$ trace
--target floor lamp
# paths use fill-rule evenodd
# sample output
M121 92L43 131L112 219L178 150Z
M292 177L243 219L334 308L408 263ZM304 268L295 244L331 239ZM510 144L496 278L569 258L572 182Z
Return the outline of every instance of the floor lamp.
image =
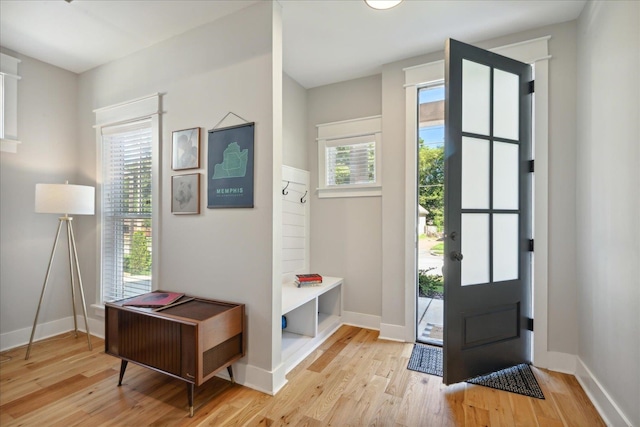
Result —
M60 217L55 238L37 309L26 355L25 360L29 359L32 344L40 310L50 274L62 226L66 224L71 285L71 290L75 336L78 336L75 301L75 283L74 274L77 275L78 285L80 292L89 348L92 351L85 299L79 265L75 239L72 223L73 217L68 215L94 215L95 191L94 187L75 185L69 185L67 180L67 184L36 184L35 199L35 213L51 213L65 215Z

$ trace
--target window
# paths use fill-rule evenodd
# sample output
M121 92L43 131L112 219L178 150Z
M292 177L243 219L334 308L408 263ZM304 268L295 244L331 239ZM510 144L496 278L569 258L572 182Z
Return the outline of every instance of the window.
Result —
M99 187L100 221L100 264L101 303L130 297L149 292L157 287L154 260L158 259L157 209L159 189L159 97L155 95L95 111L97 120L97 139L100 146L99 171L100 183Z
M4 99L5 101L4 92L4 73L0 73L0 139L4 139L4 115L5 105Z
M380 116L318 125L319 197L342 197L375 196L381 195L381 155L380 151L381 135L381 120Z
M150 119L125 125L102 128L103 161L102 210L102 280L103 300L108 301L126 298L151 291L152 240L153 236L151 224L152 216L152 132Z
M0 53L0 147L0 151L13 153L17 153L17 148L20 143L17 136L17 102L18 82L21 78L18 74L18 65L21 61L8 55Z

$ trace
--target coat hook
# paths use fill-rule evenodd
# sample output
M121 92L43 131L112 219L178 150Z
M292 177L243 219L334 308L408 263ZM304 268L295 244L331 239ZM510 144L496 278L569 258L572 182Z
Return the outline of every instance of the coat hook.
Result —
M306 200L304 200L307 194L307 191L305 191L304 195L301 197L300 202L302 203L306 203Z
M288 191L285 191L288 187L290 184L290 183L288 180L286 186L282 189L282 193L283 195L287 195L288 193Z

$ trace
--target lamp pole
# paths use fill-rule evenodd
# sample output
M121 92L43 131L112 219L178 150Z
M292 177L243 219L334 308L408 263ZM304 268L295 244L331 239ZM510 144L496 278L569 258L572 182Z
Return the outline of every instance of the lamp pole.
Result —
M73 218L66 215L59 218L59 221L56 234L40 297L27 350L25 360L29 359L31 349L39 315L43 299L50 275L51 269L55 255L63 222L66 224L69 255L69 259L72 299L74 326L75 337L78 337L78 331L75 304L75 289L74 274L77 274L78 280L78 285L80 292L88 342L89 350L92 350L89 327L87 319L86 305L78 259L74 233L72 223Z
M72 222L74 218L66 214L58 218L58 225L37 308L25 359L29 359L39 315L45 293L49 279L58 244L63 223L66 224L66 228L70 274L72 304L75 336L78 337L78 330L75 301L75 274L77 276L89 349L92 350L86 307L86 304L78 258L76 243ZM36 189L36 212L45 213L58 211L69 212L68 206L71 212L82 214L93 214L93 187L72 186L67 184L63 185L37 184ZM88 199L92 203L86 203Z

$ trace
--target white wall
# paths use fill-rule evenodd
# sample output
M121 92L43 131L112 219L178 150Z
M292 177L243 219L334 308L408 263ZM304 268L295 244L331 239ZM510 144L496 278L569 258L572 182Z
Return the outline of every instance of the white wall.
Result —
M79 183L76 177L78 158L75 148L76 136L76 119L77 75L25 56L3 49L3 52L20 59L19 72L22 78L18 83L18 134L22 142L18 147L18 153L1 152L0 158L0 348L5 349L28 341L43 283L58 223L58 214L34 214L35 183ZM38 325L37 334L47 333L46 323L66 318L66 325L73 329L70 285L66 238L63 233L64 238L58 247ZM91 222L91 218L78 216L73 220L77 229L83 224Z
M345 278L343 290L343 307L345 311L369 315L380 316L381 310L382 219L381 214L381 197L329 198L318 198L314 191L312 203L311 230L311 269L325 275ZM309 168L311 172L311 189L318 188L317 135L316 125L324 123L377 115L381 114L381 79L378 75L315 88L308 91L308 127L307 140L309 144ZM388 141L383 137L382 145ZM383 184L386 179L383 173Z
M550 35L549 49L553 58L550 63L549 172L550 187L549 194L549 332L548 349L562 353L575 354L577 350L577 331L575 265L575 231L571 220L575 217L575 69L575 21L541 28L488 41L460 40L486 48L490 48ZM383 169L384 179L382 214L383 222L382 295L382 324L403 326L405 322L404 285L404 257L402 249L404 244L404 176L405 170L403 145L405 120L405 97L403 68L443 59L443 51L384 65L382 83L383 132L386 143Z
M386 333L400 339L405 322L404 257L404 185L406 164L404 149L405 113L404 68L443 59L442 51L384 65L382 76L374 76L311 89L308 93L309 142L316 141L315 124L383 113L383 197L371 199L314 199L312 215L312 268L346 278L344 310L378 316ZM549 48L553 58L550 63L549 166L549 327L548 350L564 354L576 354L578 346L575 265L575 170L576 22L568 22L483 42L464 40L488 49L551 34ZM314 146L309 155L309 165L312 172L312 187L317 181L317 154Z
M640 75L640 3L632 1L622 2L589 2L578 20L578 80L577 209L577 288L579 336L579 375L588 392L595 396L613 425L640 425L640 159L640 87L637 80ZM607 397L618 403L620 411L611 406ZM626 414L626 421L620 414Z
M282 70L273 53L274 29L272 3L263 2L129 56L80 75L78 110L81 173L96 181L96 148L93 110L157 92L162 93L162 190L160 230L153 238L160 238L160 253L153 256L160 266L160 276L154 278L154 286L210 298L245 303L248 323L247 369L256 369L266 378L279 360L271 353L273 313L272 295L273 275L272 257L273 251L272 224L274 219L273 182L274 171L280 171L281 157L273 154L282 151L282 140L273 138L283 123L273 107L283 94L274 92L274 77L281 78ZM207 132L230 111L255 123L254 209L206 209ZM202 169L194 171L202 174L201 215L171 215L171 176L182 172L171 171L171 136L173 131L192 127L202 127ZM92 264L87 266L94 281L88 300L92 302L98 301L96 239L98 231L93 227L93 241L82 244L82 250L93 254ZM238 377L239 382L246 382L241 368ZM269 384L253 384L271 391ZM274 126L277 114L281 122ZM237 122L225 121L222 126Z
M285 73L283 76L283 148L282 153L283 159L282 164L305 170L309 170L308 161L308 153L313 144L307 141L307 90Z

